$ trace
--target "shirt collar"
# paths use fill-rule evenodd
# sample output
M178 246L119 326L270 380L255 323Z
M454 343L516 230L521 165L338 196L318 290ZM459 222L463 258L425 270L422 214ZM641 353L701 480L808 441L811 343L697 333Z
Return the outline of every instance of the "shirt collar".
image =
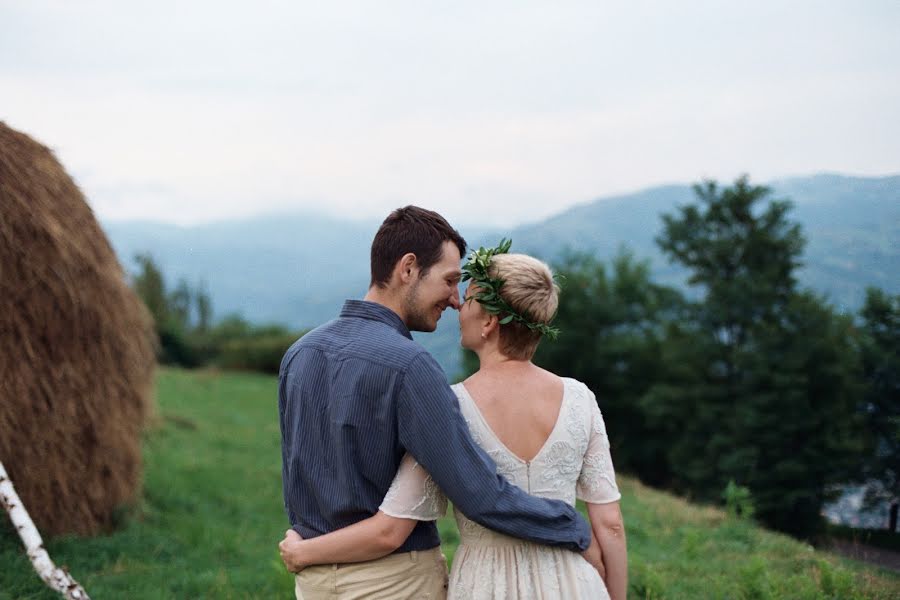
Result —
M409 339L413 339L407 327L400 317L395 312L383 305L371 301L348 299L345 302L339 317L348 317L363 318L378 321L387 324Z

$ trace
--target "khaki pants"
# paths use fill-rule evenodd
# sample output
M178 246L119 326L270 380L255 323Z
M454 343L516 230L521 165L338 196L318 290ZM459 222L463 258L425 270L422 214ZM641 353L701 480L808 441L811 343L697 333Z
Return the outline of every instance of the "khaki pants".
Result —
M447 594L448 576L446 561L439 548L429 550L395 554L364 563L321 565L306 568L296 576L295 592L297 600L444 600Z

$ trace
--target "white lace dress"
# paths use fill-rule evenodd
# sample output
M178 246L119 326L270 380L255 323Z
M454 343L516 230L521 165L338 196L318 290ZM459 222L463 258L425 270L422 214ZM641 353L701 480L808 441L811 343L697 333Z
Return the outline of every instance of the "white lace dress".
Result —
M463 415L474 439L496 463L498 471L512 483L534 495L562 500L574 505L576 497L591 503L609 503L621 498L615 480L604 422L593 395L585 385L573 379L564 379L564 393L557 422L542 448L530 462L523 461L507 449L491 429L462 384L453 385ZM578 554L569 550L541 545L510 537L480 526L455 509L461 540L452 565L448 598L473 600L490 599L606 599L609 595L598 573ZM380 508L389 515L420 520L434 520L444 515L447 508L446 498L431 478L408 454L403 460L393 483Z

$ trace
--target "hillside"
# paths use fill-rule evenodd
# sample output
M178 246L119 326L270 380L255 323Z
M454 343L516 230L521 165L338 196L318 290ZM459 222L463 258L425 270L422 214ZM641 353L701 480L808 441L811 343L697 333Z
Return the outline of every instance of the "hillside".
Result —
M109 535L91 539L69 538L49 541L47 548L58 564L65 564L94 598L165 599L199 598L292 598L292 581L279 562L276 546L287 526L281 500L279 434L275 378L253 375L165 369L157 375L157 419L145 436L144 497L136 512L123 514L122 528ZM692 505L684 500L648 488L633 479L619 475L629 548L630 598L703 600L727 598L806 599L888 599L900 596L900 576L832 556L785 537L727 517L718 509ZM10 526L0 526L0 600L58 598L37 579ZM448 515L440 522L445 554L451 559L459 539L453 520Z
M344 298L363 296L368 282L368 250L378 222L345 221L310 215L280 215L185 228L151 223L105 223L105 228L124 266L131 268L134 254L150 252L168 277L207 283L218 316L237 311L253 321L275 321L299 328L314 326L336 315ZM866 285L875 285L896 293L900 292L900 177L866 178L820 175L772 182L776 198L791 198L797 206L792 216L803 225L808 244L800 282L824 293L841 308L852 310L860 305ZM654 276L660 282L682 285L684 273L666 262L652 241L662 227L659 215L695 199L689 185L672 185L601 199L565 211L546 220L504 231L467 226L459 228L471 245L494 244L502 237L513 237L514 249L554 260L567 250L585 251L607 259L625 244L639 257L651 259ZM446 313L435 336L418 336L452 376L459 370L456 315Z

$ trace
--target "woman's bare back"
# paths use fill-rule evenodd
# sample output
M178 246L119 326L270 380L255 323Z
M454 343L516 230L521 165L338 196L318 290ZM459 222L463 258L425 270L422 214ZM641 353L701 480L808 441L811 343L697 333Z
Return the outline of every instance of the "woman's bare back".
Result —
M486 371L479 371L464 381L465 387L490 428L499 439L510 451L521 459L528 462L537 455L552 432L559 416L564 392L564 382L556 375L530 363L512 362L495 366Z

